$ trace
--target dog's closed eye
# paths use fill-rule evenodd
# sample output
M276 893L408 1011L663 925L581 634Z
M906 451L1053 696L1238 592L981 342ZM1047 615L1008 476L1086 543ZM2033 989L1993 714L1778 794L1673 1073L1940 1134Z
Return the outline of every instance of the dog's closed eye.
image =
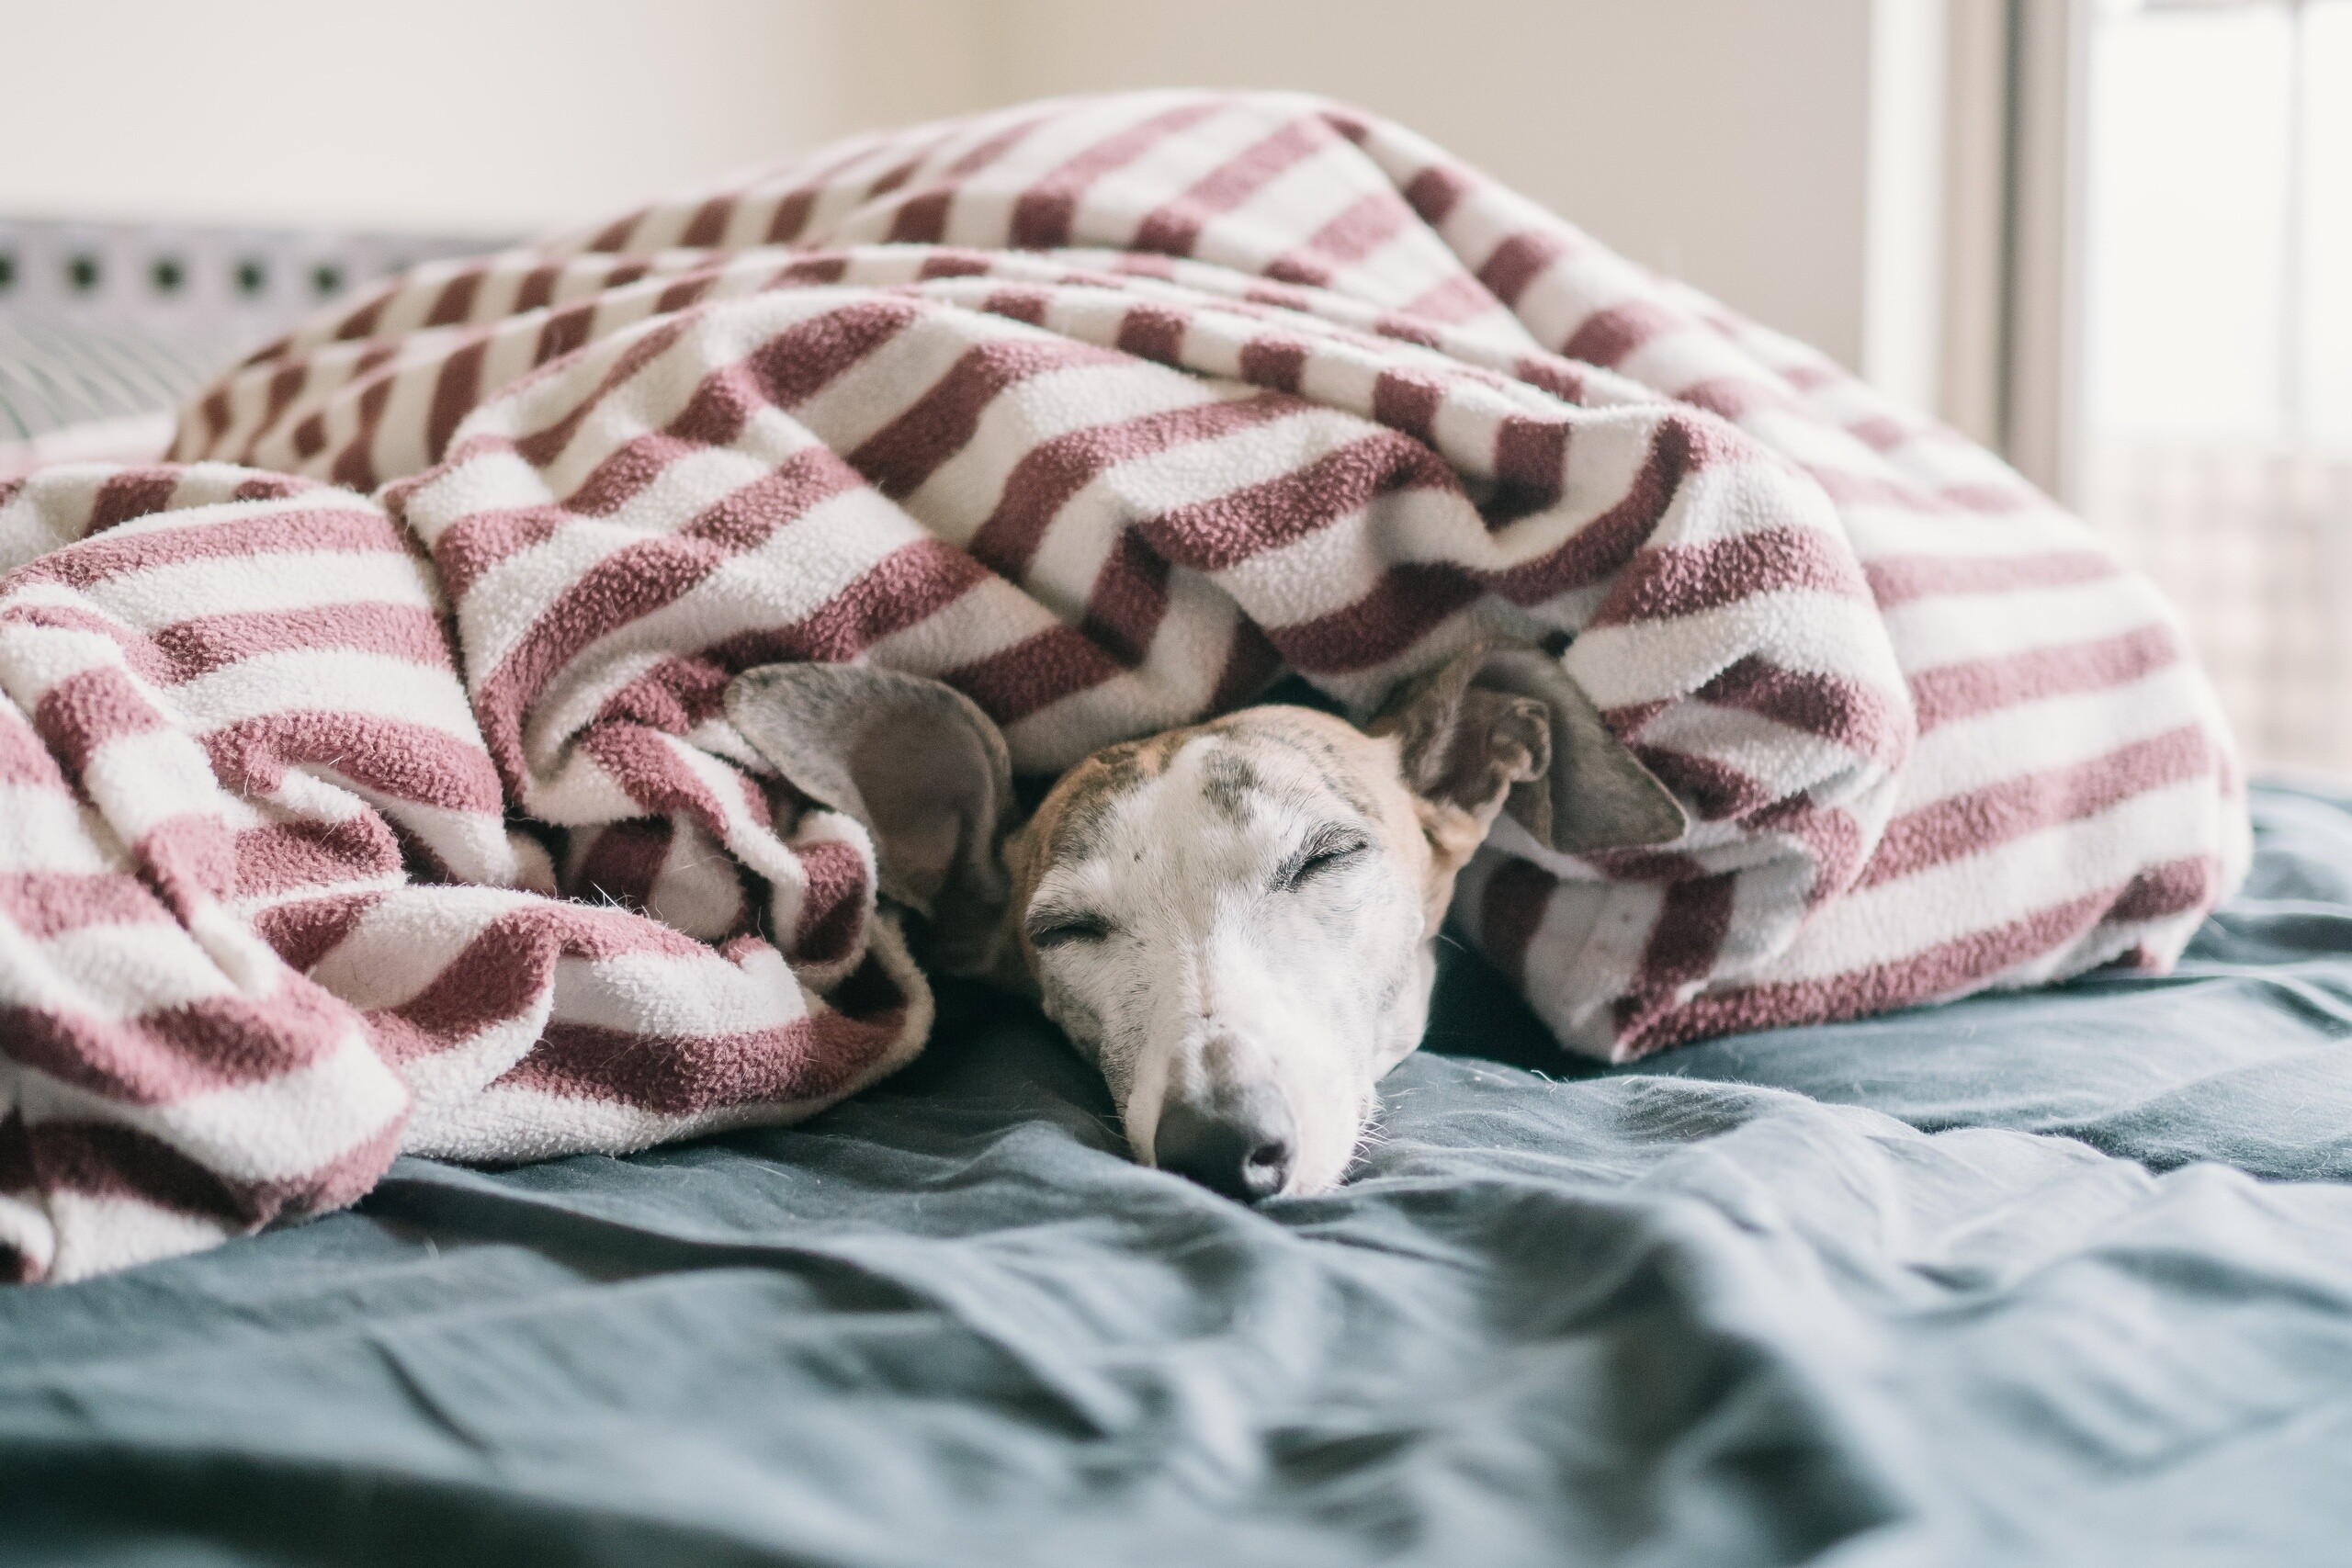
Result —
M1112 924L1101 916L1089 912L1048 908L1033 912L1026 922L1027 934L1033 946L1042 950L1071 943L1099 942L1111 935Z
M1338 869L1369 852L1371 842L1363 833L1337 823L1317 829L1278 866L1270 883L1275 892L1295 888L1319 875Z

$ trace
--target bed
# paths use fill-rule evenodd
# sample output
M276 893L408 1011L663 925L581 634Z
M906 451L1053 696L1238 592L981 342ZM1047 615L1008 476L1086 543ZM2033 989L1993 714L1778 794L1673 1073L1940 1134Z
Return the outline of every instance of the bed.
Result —
M2340 1562L2352 1530L2352 793L2308 782L2257 788L2255 874L2167 978L2116 976L1845 1025L1729 1036L1616 1071L1579 1067L1476 957L1449 951L1429 1047L1386 1081L1382 1131L1348 1189L1247 1210L1127 1161L1099 1081L1035 1014L975 991L950 992L931 1049L904 1075L801 1126L496 1171L408 1158L355 1211L72 1287L0 1292L0 1561L88 1563L1244 1563ZM148 409L194 378L167 309L148 298L13 305L7 413L22 434ZM239 254L144 231L103 237L113 276L156 281L158 256ZM385 267L408 256L287 236L277 277ZM74 233L17 225L0 246L71 282Z
M1453 960L1430 1045L1388 1080L1383 1136L1340 1194L1246 1210L1125 1159L1098 1083L1035 1017L967 993L915 1069L800 1128L494 1172L409 1159L356 1212L72 1288L0 1292L0 1555L25 1562L1172 1563L2339 1562L2352 1529L2352 795L2308 785L2258 789L2255 877L2168 979L2109 978L1854 1024L1736 1037L1578 1077L1490 975Z

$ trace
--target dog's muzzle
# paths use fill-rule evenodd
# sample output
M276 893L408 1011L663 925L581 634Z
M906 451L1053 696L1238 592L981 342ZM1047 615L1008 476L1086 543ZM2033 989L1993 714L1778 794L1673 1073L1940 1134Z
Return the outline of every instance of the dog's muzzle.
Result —
M1222 1089L1205 1104L1185 1100L1172 1100L1161 1113L1154 1137L1155 1164L1234 1200L1251 1203L1280 1191L1288 1179L1295 1155L1295 1126L1285 1100L1272 1086L1261 1084L1240 1090Z

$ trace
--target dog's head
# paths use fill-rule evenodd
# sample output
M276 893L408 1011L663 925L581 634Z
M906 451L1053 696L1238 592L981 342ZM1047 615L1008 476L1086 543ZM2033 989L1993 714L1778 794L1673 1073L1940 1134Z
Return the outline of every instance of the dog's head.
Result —
M1017 829L1009 821L1012 787L1002 739L978 709L941 683L864 667L784 664L749 672L729 691L729 716L802 794L865 820L876 840L883 892L929 921L935 968L986 975L1031 991L1104 1077L1136 1156L1240 1199L1325 1190L1340 1182L1374 1107L1376 1081L1420 1042L1434 970L1434 944L1457 874L1506 809L1540 841L1568 853L1672 840L1687 827L1680 807L1613 736L1556 660L1530 647L1482 645L1404 689L1365 729L1311 708L1266 705L1097 752L1064 775Z

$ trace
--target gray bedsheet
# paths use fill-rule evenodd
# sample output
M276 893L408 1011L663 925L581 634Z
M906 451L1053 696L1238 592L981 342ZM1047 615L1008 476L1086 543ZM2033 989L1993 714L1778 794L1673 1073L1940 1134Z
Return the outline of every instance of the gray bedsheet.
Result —
M916 1070L803 1128L492 1174L410 1159L358 1213L74 1288L0 1293L0 1561L116 1564L311 1562L1008 1564L2345 1562L2352 1560L2352 804L2322 792L2267 790L2256 879L2168 980L2112 978L1866 1022L1713 1042L1630 1071L1547 1078L1469 1055L1422 1054L1390 1080L1385 1136L1344 1193L1248 1211L1124 1160L1100 1089L1046 1030L974 1000ZM1566 1068L1489 978L1452 969L1434 1044Z

